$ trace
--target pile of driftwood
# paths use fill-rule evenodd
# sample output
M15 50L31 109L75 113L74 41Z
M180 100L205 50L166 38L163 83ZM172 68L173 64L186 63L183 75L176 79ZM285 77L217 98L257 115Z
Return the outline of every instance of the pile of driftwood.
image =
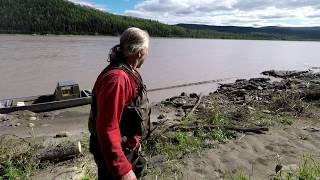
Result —
M200 129L204 129L210 131L214 129L223 129L227 130L240 132L245 133L250 133L263 134L267 131L269 131L269 128L267 127L255 127L257 126L249 127L242 127L230 126L210 125L191 125L187 126L182 124L183 123L175 123L175 124L165 127L165 129L163 129L159 132L174 131L172 132L181 131L194 131ZM196 109L198 108L203 98L203 94L200 93L199 95L196 95L197 99L195 103L192 107L189 108L191 109L187 114L186 112L185 117L187 117L195 113ZM156 129L165 123L165 121L161 122L163 123L155 123L155 127L153 128L151 132L155 132Z

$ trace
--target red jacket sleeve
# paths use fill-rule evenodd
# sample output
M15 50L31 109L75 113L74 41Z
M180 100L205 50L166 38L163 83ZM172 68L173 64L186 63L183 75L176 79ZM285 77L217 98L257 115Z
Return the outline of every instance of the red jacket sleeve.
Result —
M118 177L124 175L132 169L132 165L128 161L125 156L121 146L121 137L119 124L121 119L122 112L127 102L131 99L132 95L132 90L129 78L125 72L118 70L111 70L101 81L101 86L97 89L96 93L97 101L97 123L96 121L97 134L102 153L108 169L113 176Z

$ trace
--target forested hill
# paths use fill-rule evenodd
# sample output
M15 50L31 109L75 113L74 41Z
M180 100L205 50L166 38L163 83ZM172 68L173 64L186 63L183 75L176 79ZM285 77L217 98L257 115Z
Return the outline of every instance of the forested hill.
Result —
M192 29L203 30L212 30L224 33L229 33L250 34L268 34L280 37L283 39L288 39L307 40L320 40L320 26L318 27L282 27L272 26L256 28L250 27L228 26L212 26L208 25L190 24L177 24L178 26Z
M192 28L164 24L157 21L117 15L101 11L88 7L77 5L66 0L0 0L0 33L52 34L76 34L109 35L119 35L125 29L132 26L139 27L148 31L151 36L164 37L181 37L204 38L237 39L300 39L296 36L283 34L277 34L262 32L251 32L247 33L231 32L219 32L219 31L206 28Z
M231 33L222 33L210 30L189 30L189 29L177 26L163 24L156 21L116 15L101 11L88 7L77 5L66 0L0 0L0 33L26 33L49 34L89 34L112 35L118 35L125 29L132 26L139 27L148 31L151 36L166 37L184 37L207 38L233 38L238 39L242 38L259 39L265 39L265 36L250 36Z

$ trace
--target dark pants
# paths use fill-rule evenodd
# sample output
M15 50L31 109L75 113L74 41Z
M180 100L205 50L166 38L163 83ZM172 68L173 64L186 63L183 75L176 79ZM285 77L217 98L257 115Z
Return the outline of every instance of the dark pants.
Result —
M101 180L114 180L116 179L109 174L107 167L101 152L98 140L97 138L91 135L90 138L90 151L93 155L98 168L98 179ZM124 155L125 153L126 157L131 164L133 164L133 170L137 178L139 178L142 176L144 168L146 164L146 159L141 156L137 153L124 150Z

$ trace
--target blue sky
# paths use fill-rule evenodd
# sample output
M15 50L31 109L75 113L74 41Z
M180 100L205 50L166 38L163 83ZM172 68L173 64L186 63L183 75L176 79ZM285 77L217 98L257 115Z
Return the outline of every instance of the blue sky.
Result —
M189 23L215 25L230 26L228 25L241 26L254 26L258 27L263 26L320 26L320 0L69 0L76 3L93 7L103 11L111 12L111 13L156 20L168 24Z
M134 9L134 6L143 1L141 0L93 0L91 1L95 4L105 5L107 11L118 14L124 14L125 10Z

